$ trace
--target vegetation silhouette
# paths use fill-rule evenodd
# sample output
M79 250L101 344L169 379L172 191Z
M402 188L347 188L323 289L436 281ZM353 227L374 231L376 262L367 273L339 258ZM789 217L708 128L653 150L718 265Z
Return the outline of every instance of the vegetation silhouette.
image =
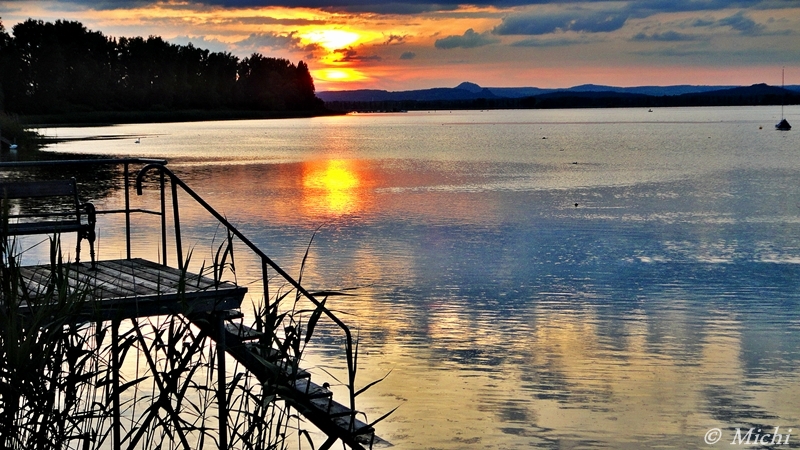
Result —
M0 111L21 116L87 114L102 112L145 112L162 113L178 111L253 111L295 114L299 112L324 111L324 103L316 97L314 83L306 64L301 61L296 64L284 59L268 57L255 53L243 60L227 52L212 52L189 45L182 46L169 43L157 36L112 38L88 29L79 22L59 20L53 23L29 19L14 26L10 35L0 21Z
M373 101L348 100L329 101L325 105L333 111L389 111L426 110L472 110L495 109L553 109L576 108L642 108L665 107L730 106L746 106L790 104L800 104L800 93L787 89L760 84L750 86L676 95L654 95L627 93L611 91L598 91L576 92L567 90L525 97L508 98L495 96L488 98L462 99L455 98L389 100Z

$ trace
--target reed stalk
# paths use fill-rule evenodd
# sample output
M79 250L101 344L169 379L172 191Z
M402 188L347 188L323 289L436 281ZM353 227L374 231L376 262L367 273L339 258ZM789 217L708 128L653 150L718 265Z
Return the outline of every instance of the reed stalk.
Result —
M220 414L216 390L219 380L217 363L220 349L210 336L191 323L191 305L181 314L144 318L98 321L91 289L87 283L74 281L75 265L63 259L59 236L50 239L50 265L34 276L39 282L34 286L25 283L16 241L8 235L8 202L3 202L4 211L0 234L0 449L65 449L88 450L111 448L115 438L123 448L150 449L198 449L219 447L222 441L216 421ZM327 305L328 298L350 294L343 291L319 291L312 295L321 301L313 303L293 285L281 285L270 297L265 286L269 279L265 274L264 302L255 306L254 328L261 332L257 353L276 368L275 379L261 380L235 363L227 365L224 382L227 423L227 448L262 450L276 450L299 446L304 439L314 446L310 431L286 400L286 374L298 372L303 354L318 330L330 331L320 323L332 314ZM201 273L210 274L218 287L228 276L236 278L232 233L213 252L211 265L202 264ZM371 383L358 391L354 387L359 343L346 342L348 374L344 382L354 406L356 396L381 380ZM192 251L184 259L181 286L186 286ZM121 412L117 418L111 404L118 397ZM113 437L116 419L121 422L121 436ZM300 281L308 256L308 248L301 264ZM116 382L115 371L119 370L120 380Z

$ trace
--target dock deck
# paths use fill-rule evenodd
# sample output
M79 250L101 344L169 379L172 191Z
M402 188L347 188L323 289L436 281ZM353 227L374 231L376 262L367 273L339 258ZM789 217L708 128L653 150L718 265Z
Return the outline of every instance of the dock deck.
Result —
M238 309L248 289L225 281L219 282L207 277L191 273L183 273L178 269L139 258L98 261L96 270L92 270L88 265L74 264L64 266L62 273L67 279L70 289L86 291L86 309L100 315L95 320L121 319L168 314L200 313ZM23 283L30 295L46 292L53 279L53 272L50 264L21 267Z

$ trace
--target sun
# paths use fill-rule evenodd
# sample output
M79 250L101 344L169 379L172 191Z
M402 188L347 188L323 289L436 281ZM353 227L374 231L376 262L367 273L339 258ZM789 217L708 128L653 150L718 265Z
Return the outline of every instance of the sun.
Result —
M357 41L362 36L355 32L336 29L328 29L326 30L314 30L300 35L300 37L310 43L318 44L327 50L332 51L345 48Z
M314 78L321 81L336 82L358 81L367 78L363 73L355 69L349 68L324 68L326 69L312 70L311 73Z

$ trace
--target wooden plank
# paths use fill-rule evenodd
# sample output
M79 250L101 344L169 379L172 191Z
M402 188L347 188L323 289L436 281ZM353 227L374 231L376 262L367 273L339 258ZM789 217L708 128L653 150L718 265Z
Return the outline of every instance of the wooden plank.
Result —
M104 261L98 263L99 270L92 270L82 265L69 265L65 274L70 290L85 289L94 306L87 305L86 313L91 313L100 319L137 317L166 314L208 312L235 309L240 306L248 288L226 283L218 289L189 289L184 293L178 293L177 284L171 286L151 280L168 273L170 278L180 271L149 262L141 264L147 260L130 261L124 260ZM50 265L21 267L23 283L33 295L45 295L52 277Z
M9 223L8 226L9 235L27 235L50 234L77 232L91 227L81 224L74 218L66 222L45 221L41 222Z
M6 182L0 183L0 192L6 198L13 199L26 198L58 197L73 196L77 191L74 179L64 179L62 180L24 181L12 182Z
M130 260L122 260L108 261L107 263L123 267L135 273L140 278L167 286L176 291L182 277L187 279L186 287L195 290L212 287L212 283L204 283L200 285L193 280L197 280L197 275L188 272L184 277L179 270L154 263L149 265L147 260L140 259L134 259Z
M77 270L70 272L70 277L102 288L114 294L113 297L125 297L135 295L150 295L158 293L158 290L147 286L142 286L135 283L134 277L127 277L121 274L99 270L93 270L84 266L77 266Z
M143 266L158 269L162 269L177 279L181 276L181 271L175 268L167 267L158 264L154 262L142 259L135 259L130 261L135 261ZM194 282L199 278L202 287L213 287L215 283L213 279L208 277L195 274L189 274L187 280ZM228 281L222 281L218 284L221 285L234 286L234 284Z
M190 273L184 275L177 269L160 265L146 260L136 259L131 261L123 260L113 261L113 263L128 267L135 271L138 277L150 280L170 288L170 292L177 293L178 287L181 279L185 277L189 280L184 287L186 294L209 291L219 291L229 289L237 289L236 285L229 283L221 283L216 287L212 280L201 276L198 283L193 281L198 279L198 275Z
M49 284L49 275L42 274L30 267L21 267L20 272L23 282L22 283L26 290L25 295L43 294L47 291Z
M232 335L236 336L240 341L244 341L255 340L265 337L265 334L254 329L241 323L225 322L225 327L226 331Z
M81 266L70 265L67 274L67 280L70 291L74 291L79 289L87 291L91 298L100 297L112 297L117 296L125 292L124 290L114 289L113 286L104 286L93 283L84 276L80 275L76 268ZM20 268L21 274L26 281L29 287L28 293L44 295L52 281L51 267L48 265L25 267Z
M118 261L103 261L98 264L99 268L98 272L104 273L108 276L116 277L119 279L124 280L135 293L141 295L146 295L177 292L178 287L177 283L169 279L165 279L158 276L152 277L146 275L143 270L138 270L134 267L122 264Z
M295 381L294 386L296 390L309 398L319 398L332 397L333 393L329 390L323 387L312 382L308 379L300 379Z

